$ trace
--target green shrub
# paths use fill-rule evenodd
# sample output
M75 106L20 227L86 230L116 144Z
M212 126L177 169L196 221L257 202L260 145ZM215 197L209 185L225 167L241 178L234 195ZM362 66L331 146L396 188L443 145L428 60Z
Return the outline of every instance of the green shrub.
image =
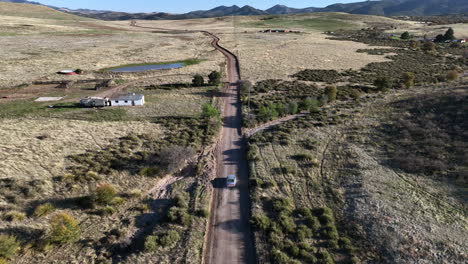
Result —
M327 97L328 98L328 102L332 102L336 100L337 94L337 87L335 86L327 86L324 93Z
M414 86L415 77L414 73L408 72L407 72L403 74L402 81L403 79L403 84L406 88L410 88Z
M114 207L110 206L104 206L106 207L101 208L98 210L98 214L102 216L106 216L114 214L116 211L116 209Z
M250 179L250 186L255 188L256 187L262 187L264 185L264 181L262 179L258 178L254 178Z
M141 168L139 172L137 173L141 176L153 177L157 177L161 176L161 172L160 168L156 167L143 167L145 168Z
M159 236L159 245L164 248L171 247L172 247L180 240L180 236L178 232L174 230L170 230L164 233Z
M49 237L49 241L53 243L60 244L69 243L74 242L78 240L81 232L80 228L76 220L71 216L66 213L59 213L54 216L51 221L51 231Z
M277 198L273 201L272 206L273 204L273 209L277 212L292 212L292 203L290 199L284 198Z
M33 215L36 217L42 217L47 215L55 211L57 209L50 203L47 203L40 205L35 208Z
M330 249L337 249L339 248L338 243L338 241L334 239L332 239L327 242L327 247Z
M351 247L352 245L350 239L345 237L341 237L343 238L340 238L338 242L341 248L346 249Z
M207 209L203 208L202 209L198 209L196 212L197 216L204 218L207 218L209 215L209 211Z
M320 223L317 217L313 216L312 216L305 218L305 221L308 227L312 229L313 231L317 231L320 227Z
M287 239L284 244L284 247L288 254L294 257L295 257L299 256L300 250L298 246L292 241L289 239Z
M157 236L149 236L145 238L144 246L144 250L147 252L152 252L156 251L156 250L158 246Z
M325 206L325 207L318 208L314 210L315 214L319 216L325 215L332 216L333 216L333 212L330 208Z
M304 207L296 209L295 213L300 217L304 217L307 218L312 216L312 213L310 209L309 208L305 208Z
M323 215L319 217L320 222L322 225L326 225L333 224L334 222L334 218L332 216L328 215Z
M110 203L110 204L115 206L124 204L126 200L124 198L120 197L117 197L113 198L111 202Z
M209 84L214 86L218 86L220 84L221 80L221 74L219 72L215 71L214 71L210 73L208 77L209 79Z
M87 181L100 180L101 180L101 178L98 173L97 173L93 171L89 171L85 174L85 178Z
M313 234L312 230L307 227L308 226L303 225L299 225L296 231L296 235L298 240L300 241L304 241L309 238L311 238Z
M436 51L436 46L433 42L429 41L427 41L423 44L422 49L422 50L426 52L431 53Z
M323 233L325 238L329 239L336 240L339 238L338 232L336 228L337 227L333 225L329 225L324 228L324 232Z
M278 249L273 249L272 253L272 257L273 263L278 264L289 264L291 260L290 259L287 255L280 250Z
M385 76L381 76L383 77L378 77L374 82L374 86L376 86L379 91L386 91L391 88L392 88L393 84L393 81L389 78Z
M293 218L289 216L285 213L284 212L279 215L279 219L278 220L283 229L286 233L291 233L295 231L296 225Z
M302 249L299 254L300 258L308 263L318 263L318 262L317 258L313 255L314 254L306 251L307 250Z
M117 193L117 191L114 186L111 185L106 183L102 184L97 187L94 193L94 199L97 203L105 205L110 204L111 202L115 197Z
M12 257L18 252L20 248L20 244L17 240L16 237L8 235L2 234L0 234L0 258L8 259Z
M22 212L14 211L10 211L6 213L5 214L3 217L4 220L12 222L21 221L22 221L26 218L26 214Z
M183 194L179 193L175 195L174 200L174 205L180 208L188 208L188 204L186 200L186 199Z
M256 228L260 230L265 231L270 227L270 220L267 216L263 215L254 215L251 220L251 224Z
M198 87L204 86L205 81L204 80L203 76L202 76L198 74L194 76L192 82L193 86Z
M256 145L249 145L249 148L247 154L247 159L250 161L256 161L260 160L259 149L260 148Z
M176 206L174 206L169 209L167 216L168 220L173 223L177 223L181 225L186 226L190 225L191 221L192 221L192 217L188 212L186 208L180 208Z
M411 34L410 36L409 32L405 31L407 32L402 33L400 38L403 40L407 40L411 38Z

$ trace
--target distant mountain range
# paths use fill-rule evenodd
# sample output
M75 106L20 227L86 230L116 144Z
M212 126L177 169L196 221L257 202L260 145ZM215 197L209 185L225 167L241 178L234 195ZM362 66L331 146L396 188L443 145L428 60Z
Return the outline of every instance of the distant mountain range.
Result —
M295 8L291 8L283 5L276 5L266 10L261 10L247 5L242 7L236 5L230 6L220 6L210 10L202 11L195 11L183 14L173 14L161 12L145 13L130 13L110 11L103 11L83 9L74 10L65 8L51 7L58 10L71 13L82 16L106 20L129 20L133 19L150 20L185 19L204 18L227 16L273 15L306 13L321 12L344 12L354 14L383 15L388 16L400 16L404 15L409 16L439 15L456 14L468 14L468 0L382 0L380 1L369 1L344 4L335 4L322 8L316 8L312 7L299 9ZM0 0L2 2L41 4L36 2L20 0Z

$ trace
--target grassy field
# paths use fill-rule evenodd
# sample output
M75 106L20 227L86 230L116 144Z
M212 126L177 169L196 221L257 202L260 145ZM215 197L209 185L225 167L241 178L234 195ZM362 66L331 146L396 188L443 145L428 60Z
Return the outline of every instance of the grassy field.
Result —
M38 5L22 4L2 2L0 5L1 15L8 16L30 18L48 19L55 20L81 21L92 21L93 19L86 18L77 16L54 10L50 8L43 6Z

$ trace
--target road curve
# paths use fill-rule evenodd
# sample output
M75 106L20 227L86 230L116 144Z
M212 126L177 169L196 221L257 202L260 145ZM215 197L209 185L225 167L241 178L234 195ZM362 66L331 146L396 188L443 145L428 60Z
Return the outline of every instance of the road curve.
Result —
M225 90L222 115L223 123L220 139L216 148L217 172L217 177L213 182L214 189L212 200L211 215L209 220L204 262L208 264L255 263L255 253L249 221L250 217L250 199L249 195L247 162L245 156L245 146L242 135L242 119L239 89L237 83L240 79L239 64L237 57L231 52L219 45L219 38L210 32L203 32L213 38L212 46L222 53L227 59L227 69L229 85ZM236 188L229 189L225 187L225 179L230 173L238 176L238 183Z

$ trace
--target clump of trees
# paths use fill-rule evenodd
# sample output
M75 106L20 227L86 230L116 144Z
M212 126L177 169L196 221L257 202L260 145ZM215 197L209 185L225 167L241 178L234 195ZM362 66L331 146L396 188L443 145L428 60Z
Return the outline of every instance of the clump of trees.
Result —
M435 41L436 42L440 42L451 41L456 39L454 33L455 35L453 28L449 28L445 33L446 34L440 34L436 36Z
M218 86L220 85L222 76L220 72L216 71L212 71L208 76L208 84L214 86ZM205 85L205 78L201 75L199 74L195 74L192 80L192 85L196 87L201 87Z

